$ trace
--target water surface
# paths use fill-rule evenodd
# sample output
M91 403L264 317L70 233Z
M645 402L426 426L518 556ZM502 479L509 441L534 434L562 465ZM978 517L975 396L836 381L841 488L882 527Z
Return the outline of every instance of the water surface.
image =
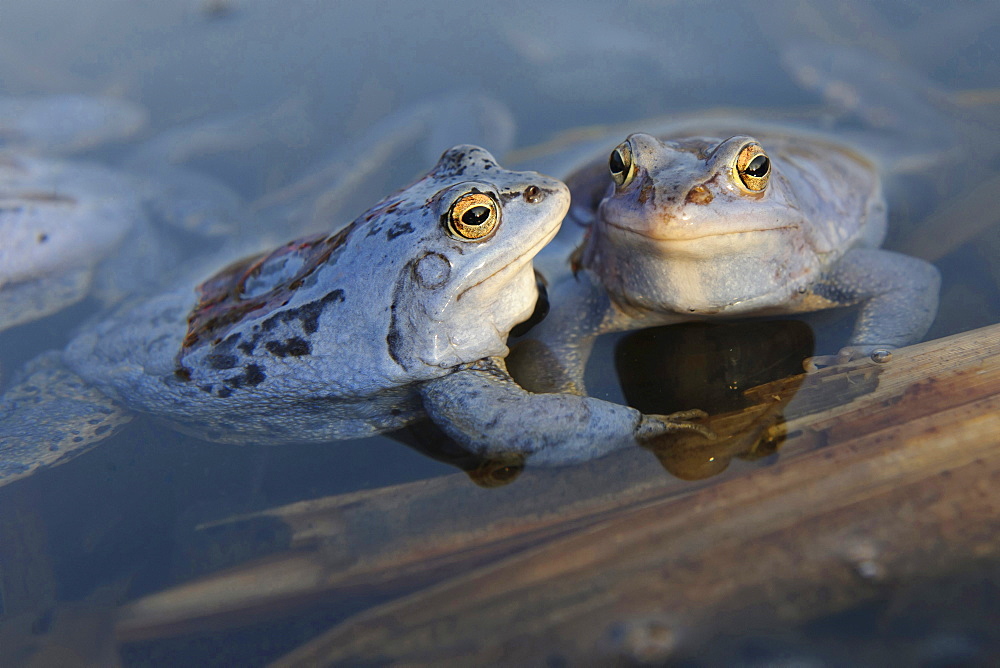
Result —
M995 194L973 198L976 187L999 174L1000 7L994 2L959 1L945 8L929 2L768 3L638 2L623 7L594 2L432 3L377 2L358 4L256 0L161 2L6 0L0 12L0 95L102 94L137 102L148 110L151 122L139 137L94 148L79 157L124 166L138 153L151 160L173 149L185 164L219 178L265 214L268 238L280 240L301 231L282 219L275 195L309 173L362 174L328 209L332 230L426 169L453 142L482 142L499 157L581 126L624 123L641 132L643 118L712 107L795 112L826 128L873 129L866 108L850 109L852 84L867 99L874 74L890 76L876 137L906 137L901 153L947 141L945 157L892 189L892 245L929 256L943 272L942 307L929 339L1000 321L1000 241ZM118 642L112 630L119 606L205 574L287 550L287 527L255 524L251 535L206 531L204 525L280 505L452 475L480 502L461 507L442 503L410 532L489 523L508 503L513 521L609 491L570 483L579 472L540 472L533 480L480 491L453 468L388 438L275 448L209 444L141 418L92 453L0 490L0 663L18 665L46 657L96 665L265 665L350 614L428 583L358 588L228 620L221 628ZM734 391L794 372L789 358L837 350L847 335L849 316L825 313L801 323L761 323L736 332L700 328L602 339L587 374L595 395L664 412L712 402L732 410ZM0 334L0 367L4 379L33 355L64 344L74 326L100 310L90 299L50 318ZM789 50L804 44L862 53L847 89L827 86L827 99L799 85L786 67ZM590 469L590 475L629 486L647 484L652 475L681 492L693 483L669 475L648 452L637 451ZM343 531L341 549L362 562L369 547L404 536L400 523L375 514L367 531ZM858 632L853 617L821 625L822 643L801 629L788 631L791 645L835 660L828 638L846 642ZM996 655L1000 643L958 614L943 613L957 647ZM369 173L365 161L385 138L414 118L430 118L397 153L397 159ZM676 370L670 382L680 390L656 397L631 371L658 364ZM675 369L663 349L703 356L709 366ZM938 217L935 243L915 243L913 230ZM729 476L781 457L765 451L754 462L734 461ZM189 129L216 128L208 141L192 141ZM974 214L950 221L947 213L971 202ZM560 488L562 497L534 494L541 484ZM936 624L923 618L913 627L932 635ZM708 663L735 661L721 649ZM478 565L459 561L450 577Z

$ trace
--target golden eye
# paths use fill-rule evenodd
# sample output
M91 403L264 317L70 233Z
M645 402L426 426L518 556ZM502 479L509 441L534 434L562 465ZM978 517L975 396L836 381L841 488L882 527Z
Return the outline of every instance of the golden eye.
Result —
M447 220L448 231L452 236L464 240L483 240L495 230L500 220L500 212L496 201L488 195L480 192L470 192L457 199L452 205L448 213Z
M611 176L614 181L619 188L625 187L633 180L635 173L631 147L628 141L621 144L613 150L609 158L609 168Z
M738 176L743 185L749 190L755 192L763 191L767 185L770 172L770 161L761 146L756 143L749 143L742 148L737 157L735 167Z

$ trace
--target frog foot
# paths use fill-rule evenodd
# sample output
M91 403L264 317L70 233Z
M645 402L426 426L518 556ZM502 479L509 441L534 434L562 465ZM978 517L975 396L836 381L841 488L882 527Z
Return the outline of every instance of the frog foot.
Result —
M675 412L668 415L644 414L635 434L637 439L644 440L654 438L666 433L685 431L697 432L707 439L712 440L716 438L715 433L705 426L689 420L704 418L708 416L707 412L697 409Z
M893 346L881 345L859 345L843 347L836 355L813 356L803 360L803 368L808 372L813 372L825 367L833 366L867 358L878 364L883 364L891 362Z

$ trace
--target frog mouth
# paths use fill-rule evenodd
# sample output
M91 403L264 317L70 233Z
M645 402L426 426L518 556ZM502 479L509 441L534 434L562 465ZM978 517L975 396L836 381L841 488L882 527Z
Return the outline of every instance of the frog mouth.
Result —
M784 225L734 230L729 230L692 235L678 236L660 236L645 232L604 220L604 225L635 235L650 239L657 242L678 243L701 240L702 239L735 235L785 230L798 229L798 225Z
M552 229L542 236L539 240L523 253L519 255L510 262L461 291L456 298L456 301L460 301L466 294L484 284L493 282L494 279L504 274L512 274L516 273L522 269L553 239L560 229L560 225L554 225Z

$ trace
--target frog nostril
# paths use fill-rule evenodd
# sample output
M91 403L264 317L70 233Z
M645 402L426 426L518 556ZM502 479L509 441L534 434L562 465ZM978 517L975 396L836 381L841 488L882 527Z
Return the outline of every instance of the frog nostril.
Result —
M686 197L686 202L698 205L705 205L711 203L714 197L711 191L703 185L698 185L691 188Z
M530 185L523 192L523 197L527 202L532 204L540 202L544 197L544 193L536 185Z

